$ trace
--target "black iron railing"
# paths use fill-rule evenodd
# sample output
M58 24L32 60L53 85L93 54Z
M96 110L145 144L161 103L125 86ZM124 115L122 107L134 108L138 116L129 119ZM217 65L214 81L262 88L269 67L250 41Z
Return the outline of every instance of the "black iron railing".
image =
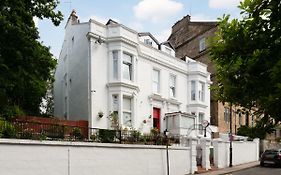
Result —
M170 135L166 138L163 133L154 130L148 134L143 134L136 130L129 130L125 129L121 130L114 130L106 129L92 128L77 126L71 126L60 124L48 124L36 122L22 121L10 121L0 120L0 138L13 138L22 139L45 140L54 140L77 141L95 142L104 143L134 144L159 145L166 145L167 141L171 144L175 143L179 143L179 136Z

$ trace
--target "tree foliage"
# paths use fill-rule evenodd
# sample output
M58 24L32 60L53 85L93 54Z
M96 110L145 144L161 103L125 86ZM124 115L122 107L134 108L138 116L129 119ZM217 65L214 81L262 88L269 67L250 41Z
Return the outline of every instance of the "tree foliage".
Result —
M260 119L259 122L257 122L255 126L250 127L245 125L238 128L238 132L237 133L238 135L247 136L252 139L256 138L265 139L267 133L269 134L274 132L275 130L275 122L271 119L266 118L268 117L264 117Z
M268 120L268 116L275 119L276 123L281 120L281 32L281 0L244 0L240 5L241 12L243 16L241 20L235 19L230 20L229 16L225 15L220 19L216 36L211 42L210 54L212 59L215 63L217 72L216 76L218 84L213 87L220 101L229 102L249 109L256 108L259 113L263 113ZM270 120L266 122L270 124Z
M18 108L28 114L39 114L39 105L42 98L45 94L47 86L47 82L52 78L50 72L55 68L56 62L52 57L48 47L44 46L38 41L39 35L34 23L33 17L37 17L41 19L46 18L50 19L54 25L58 25L62 19L62 15L60 11L55 11L55 9L58 4L58 0L35 0L31 1L27 0L2 0L0 4L0 83L0 114L5 115L5 111L10 108Z

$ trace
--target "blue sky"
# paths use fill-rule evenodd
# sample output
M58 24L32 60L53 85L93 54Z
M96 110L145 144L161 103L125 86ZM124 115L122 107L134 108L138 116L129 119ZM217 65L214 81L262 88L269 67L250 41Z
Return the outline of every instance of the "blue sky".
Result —
M64 19L59 27L55 27L48 19L40 20L35 20L40 34L40 40L47 46L51 46L51 51L58 59L64 36L64 27L67 19L72 10L75 9L80 20L80 22L85 22L92 18L105 24L108 19L112 19L129 27L139 32L150 32L160 41L164 41L169 36L172 25L186 15L191 15L191 21L215 21L216 19L224 14L229 14L235 18L239 18L240 11L237 7L240 0L60 0L60 3L57 9L63 13Z

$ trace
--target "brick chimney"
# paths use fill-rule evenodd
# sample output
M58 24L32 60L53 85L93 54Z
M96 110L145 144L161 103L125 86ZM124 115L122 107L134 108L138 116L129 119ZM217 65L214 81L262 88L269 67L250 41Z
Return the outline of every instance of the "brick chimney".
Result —
M70 15L69 20L70 20L72 25L75 24L79 23L78 16L76 15L76 11L73 9Z
M187 26L190 21L190 15L187 15L185 16L180 20L175 23L172 27L172 33L176 33L178 31L182 28L184 28L184 26Z
M65 26L66 29L69 25L72 25L80 23L80 22L77 15L76 16L76 11L74 10L73 9L69 17Z

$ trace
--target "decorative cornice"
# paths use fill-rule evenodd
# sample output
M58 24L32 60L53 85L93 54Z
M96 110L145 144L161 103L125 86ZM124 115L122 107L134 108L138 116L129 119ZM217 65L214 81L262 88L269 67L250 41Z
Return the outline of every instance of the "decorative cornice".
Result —
M208 105L200 103L195 103L191 104L188 104L187 107L198 107L207 108L208 106Z
M106 86L109 88L112 87L124 87L135 90L138 92L139 92L139 87L136 85L128 83L122 82L110 82L109 84L108 82Z
M160 101L164 103L178 105L178 106L182 104L182 103L178 101L175 99L171 99L163 98L161 95L157 94L153 94L148 97L150 100L151 101L155 100Z

